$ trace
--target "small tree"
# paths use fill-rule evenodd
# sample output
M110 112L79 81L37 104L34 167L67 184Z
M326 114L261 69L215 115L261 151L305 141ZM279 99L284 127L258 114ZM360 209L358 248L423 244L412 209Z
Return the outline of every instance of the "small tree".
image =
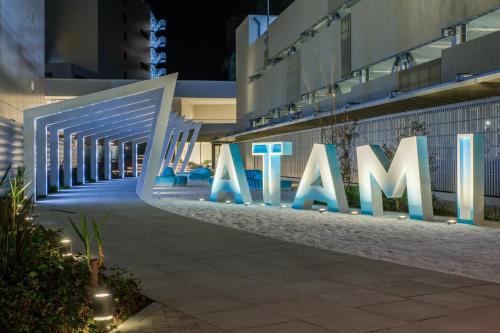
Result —
M302 77L310 96L311 96L315 114L320 123L321 135L321 143L328 144L333 144L336 148L343 180L344 184L348 186L352 186L353 161L352 154L356 139L358 135L357 121L351 120L347 114L337 115L336 108L336 98L339 91L337 84L335 82L335 59L333 56L328 73L321 62L318 49L316 52L320 74L322 78L326 91L327 95L325 99L327 102L328 110L322 111L320 102L316 101L310 80L306 72L303 67L301 73ZM328 112L326 116L324 114Z
M396 153L398 147L402 139L415 136L427 136L429 132L428 131L425 123L417 120L411 120L409 116L403 119L404 125L396 130L396 135L391 143L382 145L382 149L389 160L393 159ZM389 200L389 199L384 200L386 208L398 211L404 210L408 211L406 190L402 198ZM434 172L437 168L435 156L429 154L429 164L430 172ZM438 204L438 200L434 197L433 203Z
M100 230L102 225L107 220L108 216L106 216L98 222L92 217L92 229L93 233L89 232L87 220L85 214L80 214L79 227L74 223L70 217L69 220L74 230L84 245L84 256L87 262L90 278L89 294L90 296L94 295L98 285L98 279L99 269L104 266L103 237ZM97 259L93 256L91 248L94 239L97 244Z

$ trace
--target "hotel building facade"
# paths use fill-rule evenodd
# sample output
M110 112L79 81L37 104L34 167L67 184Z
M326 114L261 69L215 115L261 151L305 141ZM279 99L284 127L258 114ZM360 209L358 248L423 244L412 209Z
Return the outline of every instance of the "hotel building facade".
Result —
M218 142L239 142L246 169L262 169L262 160L251 155L251 142L289 141L293 143L293 156L282 158L282 176L300 179L314 143L324 143L325 124L340 123L346 120L355 122L357 135L353 146L368 144L392 144L397 136L414 122L428 135L429 155L433 157L432 178L433 191L445 199L452 201L456 186L456 135L462 133L484 133L486 137L485 160L485 191L490 216L499 216L500 172L500 0L377 0L344 1L340 0L295 0L279 17L268 17L251 15L237 29L237 102L238 132ZM353 178L356 179L355 155L353 150Z

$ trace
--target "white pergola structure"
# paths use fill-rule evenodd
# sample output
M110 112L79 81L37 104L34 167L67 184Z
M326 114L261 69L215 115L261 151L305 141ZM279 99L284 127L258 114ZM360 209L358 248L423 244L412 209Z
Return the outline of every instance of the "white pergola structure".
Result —
M182 118L170 112L177 78L176 73L156 79L144 81L26 110L24 114L24 161L27 173L31 180L29 191L34 197L48 195L49 186L59 189L60 180L59 175L60 161L63 160L64 175L63 186L72 187L73 167L77 169L77 183L84 183L89 180L85 178L85 142L90 141L90 180L99 181L98 162L99 142L104 142L104 180L111 179L111 146L114 141L118 146L118 159L119 177L124 178L124 144L132 142L132 152L133 175L137 177L137 144L147 143L141 172L137 184L136 192L141 198L146 199L152 197L156 177L160 172L162 165L170 165L172 157L177 149L173 166L176 168L189 137L189 146L184 157L184 162L188 161L197 138L201 125ZM72 151L76 140L76 167L73 163ZM60 139L63 135L63 159L60 155Z

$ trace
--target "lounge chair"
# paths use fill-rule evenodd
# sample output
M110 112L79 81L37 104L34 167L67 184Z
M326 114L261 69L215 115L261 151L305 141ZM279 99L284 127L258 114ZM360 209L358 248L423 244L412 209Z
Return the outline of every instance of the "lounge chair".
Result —
M246 176L250 190L253 191L263 191L262 172L259 170L245 170ZM285 180L281 180L281 190L285 190L286 191L291 190L292 182L293 181Z
M177 186L186 186L188 178L185 176L178 176L176 175L171 167L165 167L161 175L156 177L156 180L155 185L162 186L170 186L168 187Z
M207 168L201 167L193 169L188 175L187 173L187 175L189 183L207 183L208 185L211 175L211 170Z

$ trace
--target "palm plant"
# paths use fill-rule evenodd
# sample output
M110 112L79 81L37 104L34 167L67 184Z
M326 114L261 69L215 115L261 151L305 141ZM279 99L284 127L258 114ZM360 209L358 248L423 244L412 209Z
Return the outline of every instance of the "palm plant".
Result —
M0 180L0 188L5 188L8 181L7 193L0 197L0 261L2 269L7 267L12 260L20 261L28 249L32 244L32 239L37 227L33 222L33 202L32 197L27 197L25 194L30 183L25 183L26 174L24 167L19 167L14 178L8 178L11 171L10 165Z
M91 220L93 235L89 231L86 214L81 213L79 221L79 227L70 217L69 220L75 232L82 242L84 246L84 252L83 254L87 262L90 278L89 294L93 295L98 285L98 277L99 269L104 266L104 261L103 238L101 234L101 227L109 216L107 215L99 221L96 221L93 216ZM92 253L92 243L94 239L97 244L97 251L98 255L96 259Z

